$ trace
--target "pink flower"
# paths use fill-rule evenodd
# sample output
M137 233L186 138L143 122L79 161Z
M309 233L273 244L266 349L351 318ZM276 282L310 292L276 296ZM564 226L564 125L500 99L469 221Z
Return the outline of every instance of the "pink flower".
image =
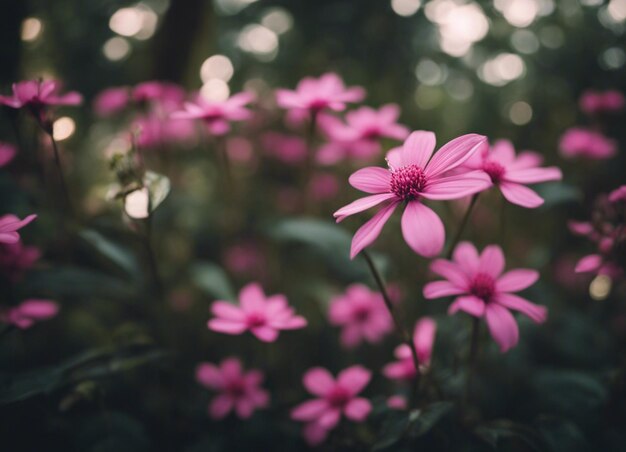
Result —
M178 144L191 141L194 138L196 131L193 121L186 119L177 119L164 117L155 112L152 112L146 115L138 116L131 125L131 130L138 130L137 145L143 149L154 149L174 144Z
M622 93L615 90L611 90L603 92L588 90L582 94L579 100L580 109L585 113L591 115L601 113L610 113L619 111L623 109L625 104L625 99Z
M393 329L393 322L382 297L380 293L372 291L363 284L353 284L347 288L345 293L332 299L329 309L329 321L333 325L342 327L341 338L342 345L347 348L353 348L365 341L373 344L378 343Z
M357 396L371 380L371 372L363 367L356 365L341 371L335 380L328 370L318 367L308 370L303 377L303 383L306 389L317 398L305 402L295 407L291 413L291 419L307 423L304 429L304 437L311 446L322 443L327 436L329 431L337 426L342 416L359 423L366 419L372 408L371 404L367 399Z
M432 352L437 326L435 321L429 317L423 317L417 323L414 330L413 339L416 348L420 370L423 373L429 368L431 360ZM405 343L395 348L394 353L398 361L386 365L383 370L383 374L389 379L408 380L414 379L416 375L416 371L410 348Z
M617 143L613 140L606 137L602 134L598 132L582 128L570 128L561 137L559 146L561 155L566 158L583 157L591 159L606 159L614 156L617 150Z
M597 254L591 254L581 258L576 264L574 271L577 273L592 273L598 275L606 275L615 278L621 276L622 272L619 266L607 259L607 255Z
M311 198L316 201L321 201L335 199L340 189L338 180L336 175L329 173L324 173L320 172L313 175L310 182L309 189L311 194Z
M16 149L13 145L6 143L0 142L0 168L5 166L12 161L16 154Z
M294 135L290 135L274 132L267 132L261 136L261 143L267 154L275 158L288 165L298 165L306 160L307 152L307 146L305 140L298 136Z
M186 96L186 94L183 88L173 83L160 81L148 81L137 84L132 91L132 98L134 102L141 103L152 101L165 106L168 111L173 107L177 107L182 104Z
M130 87L113 87L105 89L98 94L93 102L93 107L94 111L98 116L105 117L118 113L126 108L130 99Z
M264 377L263 373L258 370L251 370L243 373L241 361L233 356L222 361L219 366L207 362L199 364L196 370L196 379L199 384L219 393L211 402L209 408L209 416L214 419L222 419L234 410L239 418L246 419L250 417L256 409L264 408L269 405L269 393L261 387Z
M25 271L29 269L39 260L41 253L37 247L31 246L24 246L20 240L16 242L8 244L0 244L0 271L7 276L13 281L18 281Z
M486 147L481 152L476 154L467 162L466 166L473 169L481 169L489 175L493 184L499 188L505 198L510 202L523 207L532 208L540 206L545 201L536 193L525 185L562 179L561 170L555 167L540 168L542 157L537 153L530 151L522 152L516 156L514 147L509 140L498 140L490 149Z
M423 289L424 297L429 299L453 296L458 296L448 309L448 314L454 314L460 310L479 318L485 317L491 334L503 353L516 345L519 339L518 325L509 310L518 310L537 323L543 323L547 318L547 309L511 293L525 289L536 282L539 276L538 271L527 269L518 269L509 271L503 274L505 263L504 255L500 247L496 245L487 246L480 256L474 246L468 242L462 242L455 248L452 261L437 259L430 266L431 271L447 279L428 283Z
M185 111L174 112L171 116L172 118L183 119L200 119L205 122L210 133L217 136L226 134L230 129L230 122L245 120L251 118L251 112L244 107L255 99L254 94L247 92L243 92L234 95L223 101L211 101L205 100L202 96L198 96L195 103L185 103Z
M45 106L68 106L79 105L82 101L82 96L76 92L71 92L61 95L59 92L61 87L59 82L51 80L28 80L15 83L12 85L13 91L12 96L0 96L0 105L5 105L15 109L24 108L29 108L38 118Z
M408 407L408 403L406 397L405 397L401 395L393 395L388 398L386 403L388 408L398 410L406 410Z
M308 110L318 112L326 109L330 109L336 111L341 111L345 109L347 103L360 102L365 96L365 92L363 88L359 87L354 87L346 88L341 78L336 73L326 73L317 79L310 77L306 77L299 82L295 90L279 89L276 92L276 99L279 106L286 109Z
M379 154L381 150L380 139L387 138L402 140L408 136L409 132L408 128L397 123L400 112L398 106L394 104L388 104L383 106L378 110L368 107L363 107L347 113L345 125L338 117L324 114L319 117L320 128L329 138L331 142L323 146L316 157L320 163L329 165L348 158L359 159L369 159Z
M215 301L212 305L211 309L216 318L209 320L208 328L214 331L234 335L241 334L248 330L260 340L266 342L272 342L276 340L280 330L287 330L304 328L308 323L304 318L295 314L293 308L289 306L286 297L280 294L266 297L259 283L250 283L241 289L239 294L240 306L238 307L226 301Z
M403 236L408 245L417 253L426 257L432 257L441 252L445 239L444 226L437 214L422 203L423 199L436 200L448 200L461 198L488 188L491 184L489 177L483 171L469 171L453 175L446 174L463 164L476 151L487 143L486 137L474 134L465 135L451 141L445 145L431 158L435 147L435 136L433 132L419 131L412 133L405 142L403 147L394 149L387 154L388 169L376 167L368 167L358 170L350 176L349 181L352 186L371 195L357 200L335 212L334 215L338 222L349 216L383 203L384 207L359 229L352 238L351 259L376 239L397 206L403 203L406 205L401 222Z
M243 242L238 244L231 246L225 250L224 257L224 263L228 270L239 275L254 275L259 276L263 274L267 264L265 260L264 255L258 245L254 242Z
M50 319L58 315L59 307L54 301L42 299L27 299L19 305L7 310L0 311L0 321L13 325L21 329L26 329L31 327L37 322Z
M609 193L608 200L612 203L625 202L626 200L626 185L622 185Z
M19 234L16 231L27 225L35 219L38 215L32 214L21 220L13 214L7 214L0 217L0 243L12 244L18 242L20 238Z

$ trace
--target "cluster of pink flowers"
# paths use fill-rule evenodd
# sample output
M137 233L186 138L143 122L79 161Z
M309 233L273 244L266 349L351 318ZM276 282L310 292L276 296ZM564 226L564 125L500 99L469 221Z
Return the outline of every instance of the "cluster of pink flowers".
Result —
M603 113L614 113L623 110L626 103L626 100L621 92L614 90L610 90L602 92L592 90L588 90L582 94L579 100L579 107L585 114L592 115Z

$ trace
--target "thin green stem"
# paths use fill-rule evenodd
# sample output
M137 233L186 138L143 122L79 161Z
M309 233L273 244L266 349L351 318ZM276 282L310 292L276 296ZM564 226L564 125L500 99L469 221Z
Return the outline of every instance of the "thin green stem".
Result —
M471 336L470 348L469 353L467 375L463 400L465 406L468 403L476 367L477 361L480 330L480 319L476 317L472 317Z
M459 227L454 237L446 254L446 258L450 259L455 249L458 244L467 225L472 212L477 202L479 196L479 192L473 195L469 205L466 211Z
M56 140L54 138L53 133L49 132L48 131L48 135L51 141L53 149L55 162L61 183L63 193L66 205L68 210L71 215L75 218L75 213L67 185L60 157L60 154Z

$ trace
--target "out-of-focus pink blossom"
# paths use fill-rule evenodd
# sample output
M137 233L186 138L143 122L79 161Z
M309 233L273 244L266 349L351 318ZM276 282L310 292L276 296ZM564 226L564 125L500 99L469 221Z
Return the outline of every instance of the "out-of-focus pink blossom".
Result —
M298 165L306 160L307 152L307 146L305 140L299 136L294 135L290 135L274 132L267 132L261 136L261 143L267 155L277 159L282 162L289 165Z
M626 102L624 96L621 92L614 90L610 90L602 92L588 90L582 94L579 100L580 109L585 113L591 115L601 113L611 113L623 110Z
M34 214L30 215L21 220L16 216L11 214L0 216L0 243L10 244L17 243L20 239L19 233L17 231L31 222L38 216Z
M164 107L166 111L171 112L174 108L178 108L184 101L186 94L183 88L173 83L160 81L147 81L136 85L132 91L131 97L133 101L138 103L151 102L155 102Z
M319 202L332 199L335 199L339 191L339 182L336 176L330 173L315 173L311 179L309 188L312 199Z
M229 271L239 275L254 275L258 276L262 273L266 265L264 256L256 243L252 242L244 242L232 246L227 249L224 254L224 262Z
M217 332L235 335L249 331L262 341L267 342L272 342L276 340L280 330L288 330L304 328L308 323L303 317L296 315L293 308L288 305L287 298L281 294L266 297L259 283L250 283L241 289L239 296L240 305L238 306L226 301L215 301L210 309L215 317L208 322L208 328Z
M247 92L243 92L234 95L223 101L209 101L198 95L196 102L192 103L189 102L185 103L185 110L173 113L171 118L186 119L200 119L206 124L210 133L214 135L219 136L226 134L230 129L230 122L237 121L242 121L251 118L251 112L245 106L255 99L254 94Z
M175 144L188 143L195 137L196 131L193 121L186 119L179 119L164 117L156 112L148 113L150 114L138 116L131 125L131 130L137 131L137 137L136 142L139 147L143 149L155 149Z
M226 150L230 160L244 164L252 161L254 156L254 152L252 143L249 139L242 137L231 137L226 140Z
M306 372L303 378L303 383L306 389L317 398L305 402L295 407L291 413L291 419L298 421L305 422L304 436L308 443L313 446L321 443L326 439L328 432L337 426L342 416L356 422L361 422L365 420L371 411L372 407L370 401L357 395L368 385L371 378L371 372L363 367L358 365L347 368L339 373L336 380L328 370L320 367L313 368Z
M527 269L511 270L503 274L505 261L502 249L496 245L487 246L480 255L474 246L468 242L462 242L455 248L452 260L437 259L430 266L430 270L447 280L428 283L423 289L424 297L430 299L452 296L458 296L448 309L448 314L454 314L460 310L479 318L485 318L491 334L500 347L501 352L505 352L517 344L519 339L519 332L517 324L510 310L515 310L524 314L536 323L543 323L547 318L547 309L511 293L525 289L536 282L539 276L538 271Z
M264 377L262 372L254 369L244 373L240 360L233 356L224 360L218 365L206 362L198 365L196 369L196 379L199 384L218 393L209 406L209 416L214 419L221 419L227 416L233 410L239 418L244 419L251 417L255 410L266 408L269 404L269 393L261 387Z
M341 344L347 348L354 348L364 341L374 344L381 342L386 335L393 330L393 322L382 297L380 293L371 290L363 284L353 284L346 289L345 293L331 299L328 315L330 324L342 327L341 336Z
M56 316L59 310L59 306L54 301L43 299L29 299L24 301L20 305L4 310L0 311L0 321L13 325L21 329L26 329L41 321L50 319Z
M326 109L330 109L336 111L341 111L345 109L347 103L352 103L361 101L365 96L365 90L361 87L351 87L347 88L341 78L336 73L327 73L318 78L308 77L301 80L298 84L295 90L279 89L276 92L276 99L279 106L286 109L307 110L314 112L318 112Z
M4 167L12 161L16 154L16 148L12 145L4 142L0 142L0 167Z
M605 159L615 156L617 149L617 143L613 140L608 138L599 132L582 128L575 127L567 130L561 137L559 147L561 155L566 158L582 157L592 159Z
M401 395L395 395L388 398L386 403L388 408L398 410L406 410L408 407L408 403L407 398Z
M82 104L82 96L77 92L71 92L64 94L59 93L61 86L59 82L51 80L28 80L15 83L12 86L12 96L0 96L0 105L5 105L14 108L27 108L33 112L39 117L39 113L47 106L72 106Z
M123 86L121 87L114 87L108 88L100 92L93 101L93 107L94 111L98 116L105 117L111 116L124 110L130 101L130 87Z
M415 345L418 357L420 372L423 373L428 369L430 365L437 326L435 320L429 317L423 317L416 323L413 335L413 341ZM383 370L383 374L389 379L406 380L412 380L416 375L416 370L413 362L412 353L408 345L403 344L395 348L394 355L399 360L386 365Z
M335 212L334 215L338 222L350 216L383 203L384 207L359 229L353 237L351 249L352 259L362 250L373 243L396 208L402 204L406 205L401 222L402 233L406 242L416 253L426 257L433 257L441 252L445 239L445 231L442 221L434 211L423 204L423 200L447 200L458 199L482 191L491 185L491 179L482 170L464 171L451 176L450 171L459 167L487 142L486 137L475 134L464 135L449 142L433 155L435 147L435 136L433 132L417 131L411 134L402 147L391 150L387 155L388 169L376 167L368 167L358 170L350 176L349 181L352 186L371 195L357 200Z
M6 275L10 280L15 281L19 280L25 271L29 270L38 261L41 256L41 252L37 247L31 246L24 246L20 240L14 243L4 244L0 244L0 272Z
M623 185L609 193L608 199L611 203L626 202L626 185Z
M577 273L591 273L599 275L605 275L614 278L621 276L622 270L614 263L607 259L606 255L598 254L591 254L581 258L576 264L575 271Z
M323 164L330 165L346 159L367 160L378 155L381 151L380 138L387 138L402 140L408 136L409 128L397 123L400 113L398 105L393 104L383 105L379 110L368 107L361 107L356 110L348 112L345 117L345 123L335 116L324 114L319 117L320 130L329 138L330 142L321 147L317 155L317 160Z
M539 167L543 158L537 153L530 151L522 152L516 156L514 147L509 140L500 140L495 142L491 148L485 147L468 160L466 166L473 169L481 169L489 175L493 184L499 188L505 198L511 203L528 208L536 208L545 202L537 193L525 185L549 181L560 180L562 176L561 170L556 167Z

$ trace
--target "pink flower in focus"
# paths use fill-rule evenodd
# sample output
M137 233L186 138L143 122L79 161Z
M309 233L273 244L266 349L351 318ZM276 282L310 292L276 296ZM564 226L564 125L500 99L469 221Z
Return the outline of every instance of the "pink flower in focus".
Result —
M423 317L416 323L413 335L413 341L415 345L418 357L420 372L423 373L429 368L430 364L437 326L435 321L429 317ZM389 379L404 380L412 380L417 375L410 348L405 343L395 348L394 355L399 360L386 365L383 370L383 374Z
M101 117L108 117L120 112L125 109L129 102L130 98L130 88L123 86L121 87L114 87L108 88L100 92L93 101L93 109L96 114Z
M260 340L266 342L272 342L276 340L280 330L288 330L304 328L308 323L304 318L295 314L293 308L289 306L286 297L280 294L266 297L259 283L250 283L241 289L239 294L240 306L236 306L226 301L216 301L212 304L211 311L216 317L208 321L208 328L214 331L234 335L241 334L248 330Z
M624 109L625 99L622 93L615 90L611 90L603 92L588 90L582 94L579 100L580 109L585 113L591 115L601 113L613 113Z
M351 87L347 88L340 77L334 73L326 73L319 78L307 77L301 80L298 84L295 90L279 89L276 92L276 99L279 106L285 109L307 110L317 112L327 109L337 111L341 111L345 109L347 103L360 102L365 96L365 92L363 88L359 87Z
M561 155L566 158L582 157L592 159L606 159L614 156L617 150L617 143L613 140L606 137L602 134L598 132L582 128L569 128L562 136L560 140L559 147Z
M436 200L449 200L461 198L479 192L491 186L490 178L482 171L468 171L452 175L447 173L463 164L476 151L487 143L486 137L475 134L468 134L455 139L446 144L432 157L435 146L435 136L433 132L417 131L411 134L405 142L403 147L394 149L387 154L388 169L376 167L368 167L358 170L350 176L349 181L352 186L371 195L357 200L333 213L338 223L349 216L383 203L384 207L359 229L353 237L351 249L351 259L376 240L383 227L394 211L401 204L406 204L401 223L403 236L408 245L418 254L427 257L435 256L441 252L445 239L444 225L438 215L422 203L423 199Z
M538 194L525 185L549 181L559 180L563 177L560 169L553 167L539 168L543 158L537 153L530 151L522 152L516 156L514 147L509 140L500 140L495 142L491 149L485 147L480 153L476 153L466 164L467 168L480 169L489 175L493 184L498 187L503 195L509 202L523 207L532 208L539 206L545 202Z
M620 202L626 202L626 185L623 185L610 192L608 198L609 202L614 203L614 204Z
M504 255L500 247L496 245L487 246L480 256L474 246L468 242L462 242L455 248L452 261L437 259L430 266L430 270L447 280L428 283L423 289L424 297L429 299L453 296L458 296L448 309L448 314L454 314L460 310L479 318L485 317L490 333L499 346L501 351L505 352L517 344L519 337L518 325L509 310L518 310L536 323L543 323L547 318L547 309L511 293L525 289L536 282L539 276L538 271L527 269L511 270L503 274L505 263Z
M329 309L329 322L333 325L342 327L341 338L342 345L347 348L354 348L364 341L374 344L380 342L387 334L393 330L393 321L386 307L381 294L373 291L363 284L353 284L347 288L344 294L332 298Z
M335 380L328 370L318 367L308 370L303 377L303 383L306 389L317 398L305 402L295 407L291 412L291 419L307 423L304 429L304 436L308 443L312 446L322 443L326 439L328 432L337 426L342 416L356 422L361 422L366 419L372 408L371 404L367 399L357 396L371 380L371 372L363 367L357 365L348 368L340 372Z
M312 176L309 187L311 194L311 198L315 201L323 201L333 199L335 199L340 189L338 179L334 174L328 173L317 173Z
M219 366L207 362L199 364L196 369L196 381L203 386L219 393L212 401L209 406L209 416L214 419L221 419L225 417L233 410L239 418L244 419L250 418L254 411L261 408L266 408L269 404L269 393L261 387L264 377L263 373L258 370L243 371L240 360L233 356L222 361Z
M205 100L202 96L198 96L195 103L185 103L185 111L174 112L171 117L175 119L200 119L206 124L210 133L214 135L219 136L226 134L230 129L230 122L235 121L241 121L251 118L251 112L244 107L255 99L254 94L247 92L243 92L234 95L223 101L213 101Z
M27 225L35 219L38 215L32 214L21 220L13 214L7 214L0 217L0 243L11 244L18 242L20 238L19 234L16 231Z
M383 106L378 110L368 107L362 107L356 110L348 112L345 117L346 123L342 122L338 117L324 114L319 117L319 127L329 138L330 142L323 146L318 153L317 158L320 163L329 165L348 158L364 160L369 159L379 154L381 150L380 139L387 138L402 140L408 136L409 132L408 128L397 123L400 112L398 106L394 104L388 104Z
M16 154L16 149L13 145L6 143L0 142L0 168L5 166L12 161Z
M31 327L37 322L50 319L58 315L59 307L54 301L42 299L27 299L19 305L0 312L0 321L13 325L21 329L26 329Z
M307 154L307 146L305 140L299 136L283 134L275 132L267 132L261 136L261 143L267 154L275 158L288 165L296 165L305 161Z
M19 280L25 271L31 268L38 261L41 256L41 252L37 247L31 246L24 246L20 240L16 242L8 244L0 244L0 272L8 276L10 280L15 281Z
M12 86L13 91L12 96L0 96L0 105L5 105L15 109L23 108L27 108L35 113L39 113L45 106L72 106L82 104L82 96L76 92L71 92L61 95L59 93L61 86L59 82L51 80L28 80L15 83Z

